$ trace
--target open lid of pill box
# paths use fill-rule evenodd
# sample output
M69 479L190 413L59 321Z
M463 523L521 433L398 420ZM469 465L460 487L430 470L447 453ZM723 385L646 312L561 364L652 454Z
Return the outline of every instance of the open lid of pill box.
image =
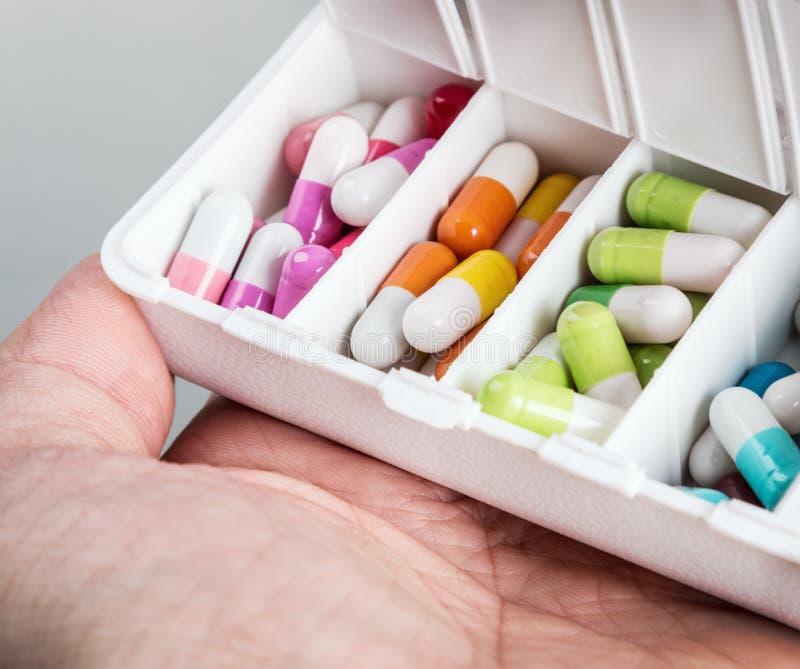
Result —
M668 3L646 0L496 0L376 2L369 0L325 0L331 18L347 29L470 78L480 77L506 91L620 135L635 135L650 146L784 194L790 189L787 165L800 162L800 47L789 37L800 32L800 5L784 0L772 0L768 6L748 0L702 3L691 0L674 0ZM790 142L781 140L790 131L795 153L792 162Z

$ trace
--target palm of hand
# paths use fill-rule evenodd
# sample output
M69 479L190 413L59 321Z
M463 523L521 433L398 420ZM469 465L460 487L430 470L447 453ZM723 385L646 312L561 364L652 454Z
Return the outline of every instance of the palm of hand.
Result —
M155 457L172 417L172 384L164 362L133 304L109 285L93 260L74 271L30 320L0 349L0 533L0 647L4 666L327 666L367 667L556 666L720 666L791 665L800 643L798 633L360 454L221 399L207 406L161 463Z

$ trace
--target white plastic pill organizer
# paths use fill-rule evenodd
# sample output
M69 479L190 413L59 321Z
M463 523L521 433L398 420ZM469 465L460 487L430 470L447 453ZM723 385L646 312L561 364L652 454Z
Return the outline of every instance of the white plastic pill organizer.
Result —
M716 392L735 383L752 364L780 357L800 369L799 349L792 341L792 312L800 296L800 203L797 170L791 187L791 164L800 164L800 46L800 4L791 0L765 2L722 0L468 0L465 4L444 0L329 0L314 10L208 131L108 234L101 257L111 280L136 298L175 373L216 392L728 600L800 628L800 480L772 513L734 499L715 506L670 487L683 479L689 447L707 424L708 405ZM514 364L525 351L481 345L501 337L511 343L550 332L569 292L591 280L585 261L587 244L599 229L628 222L623 196L633 177L655 168L764 205L775 216L695 321L604 447L565 434L548 439L482 413L472 395L495 373ZM250 308L233 312L170 288L164 275L200 200L214 189L229 188L244 192L262 217L286 205L293 180L281 157L283 140L294 125L362 99L388 102L403 95L427 96L436 86L463 77L487 82L394 198L284 322ZM439 383L406 368L383 373L335 353L380 284L411 244L432 237L440 214L489 149L507 138L524 141L537 151L543 176L556 171L605 174L559 235Z

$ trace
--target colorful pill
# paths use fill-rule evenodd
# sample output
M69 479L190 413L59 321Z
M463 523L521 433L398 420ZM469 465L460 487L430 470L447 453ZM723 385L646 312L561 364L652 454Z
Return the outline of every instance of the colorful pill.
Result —
M382 285L378 293L358 320L352 330L350 346L355 359L370 366L381 369L393 365L404 356L410 347L403 335L403 316L409 305L457 265L457 260L449 248L437 242L427 241L412 246L398 263Z
M340 258L344 251L352 245L364 231L364 228L359 228L352 230L339 239L339 240L329 247L329 249L336 259Z
M737 471L735 464L709 425L690 449L688 464L690 474L697 483L704 486L712 485L722 478ZM790 366L780 362L766 362L755 366L742 378L738 385L751 391L761 397L774 382L795 373Z
M671 347L665 344L635 344L628 347L636 369L637 377L643 388L650 382L657 371L663 364L672 349Z
M291 224L299 230L305 242L325 246L332 244L340 237L344 224L335 214L331 205L332 186L340 175L362 164L367 151L367 136L362 126L349 116L335 116L324 123L316 132L300 175L294 186L283 221Z
M557 210L564 200L579 182L577 178L568 174L556 174L545 178L537 185L516 213L514 218L494 245L494 249L504 253L512 262L516 262L520 253L531 238L541 227L544 222Z
M245 197L239 193L218 191L211 194L204 199L197 209L180 247L172 262L167 274L170 286L217 304L224 291L251 232L254 217L251 205Z
M466 85L454 83L441 86L432 92L425 104L425 115L428 132L428 136L437 139L443 135L466 105L474 94L474 90Z
M304 297L335 262L336 258L330 250L322 246L316 245L303 245L288 254L285 258L282 268L277 289L272 314L283 319Z
M446 274L433 286L412 302L404 314L402 326L404 335L409 344L418 350L428 353L438 352L450 346L473 327L490 316L516 286L516 273L510 261L501 253L491 250L482 250L472 255Z
M284 145L284 158L291 172L299 176L316 132L326 121L335 116L347 116L353 118L361 124L366 133L370 133L385 109L382 105L374 102L361 102L348 107L336 113L325 115L295 127L286 138Z
M590 301L599 303L610 309L624 338L627 343L668 343L679 339L692 323L692 308L689 300L684 293L674 287L665 285L641 286L610 284L584 286L573 291L567 300L567 305L580 301Z
M369 144L366 157L363 162L368 163L401 147L411 143L426 136L425 105L423 101L414 97L405 97L397 100L388 106L369 135Z
M496 146L491 150L442 216L437 227L437 239L451 248L461 260L478 251L492 248L511 220L520 204L538 178L538 160L535 153L527 146L519 142L506 142Z
M744 477L737 471L728 474L712 486L732 499L738 499L758 506L762 506Z
M544 250L565 225L575 210L589 193L600 178L600 174L584 178L578 185L576 185L555 212L549 216L539 230L535 232L519 253L516 262L518 275L521 279L541 255Z
M709 301L710 297L708 294L691 291L683 291L690 303L692 308L693 322Z
M724 493L716 489L681 486L676 486L676 488L686 493L713 504L717 504L724 501L729 501L730 497Z
M800 434L800 373L793 373L772 383L763 395L765 403L783 428L791 434Z
M526 357L521 360L514 369L517 374L549 384L565 387L571 387L571 380L567 364L563 356L558 339L557 333L553 332L543 337L533 348Z
M336 215L346 223L356 226L367 226L401 187L423 159L425 155L435 144L436 140L424 138L390 152L374 161L353 170L342 176L333 187L331 202Z
M567 432L602 444L622 417L623 411L616 406L576 393L572 389L542 382L507 370L495 376L484 385L477 398L484 412L545 436Z
M628 409L641 393L642 388L637 377L635 367L613 315L607 307L597 303L583 301L568 305L558 319L557 328L558 340L578 391L596 399Z
M253 223L248 240L248 244L257 231L264 227L267 223L274 222L282 222L286 211L286 207L284 207L264 219L254 218Z
M712 401L709 412L712 429L764 507L771 511L800 472L800 451L788 433L781 427L764 402L757 394L745 388L735 387L721 391Z
M297 229L286 223L277 222L267 224L254 235L249 243L232 279L226 289L220 304L229 309L250 307L270 313L272 310L284 260L287 254L302 245L303 241Z
M771 218L770 212L760 206L660 172L652 172L639 176L629 187L626 199L628 212L639 227L668 229L686 233L700 233L724 236L733 239L747 249Z
M442 352L437 361L434 370L434 375L436 380L440 380L447 372L452 364L461 354L467 346L477 335L483 328L487 321L486 320L473 328L463 336L457 340L457 342ZM431 355L431 360L435 357Z
M597 234L589 245L588 262L592 274L602 283L667 284L683 290L711 293L716 290L745 251L738 243L726 237L652 229L610 227Z

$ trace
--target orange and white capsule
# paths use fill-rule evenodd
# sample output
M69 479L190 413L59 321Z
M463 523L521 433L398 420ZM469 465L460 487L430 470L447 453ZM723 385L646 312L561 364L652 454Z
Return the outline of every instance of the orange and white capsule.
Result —
M516 286L516 271L512 263L500 252L490 249L478 251L462 262L411 304L403 316L403 333L407 341L413 348L428 353L438 352L450 346L469 330L490 316Z
M544 250L558 233L564 227L574 211L586 197L600 178L600 175L593 175L585 178L577 184L556 211L552 213L524 247L517 258L517 270L520 280L538 259Z
M427 130L425 115L425 103L420 99L413 97L405 97L395 101L387 107L369 135L369 146L366 158L363 162L368 163L401 147L411 143L426 136Z
M409 348L402 331L403 315L410 304L444 275L457 265L457 259L450 249L441 243L428 241L413 245L398 263L382 285L378 293L353 327L350 344L353 357L364 364L380 369L393 365L405 355Z
M481 250L492 248L514 216L520 204L533 186L538 176L538 160L535 153L526 145L519 142L507 142L495 146L486 156L476 171L459 193L440 219L437 229L437 239L451 248L459 259L464 259Z

